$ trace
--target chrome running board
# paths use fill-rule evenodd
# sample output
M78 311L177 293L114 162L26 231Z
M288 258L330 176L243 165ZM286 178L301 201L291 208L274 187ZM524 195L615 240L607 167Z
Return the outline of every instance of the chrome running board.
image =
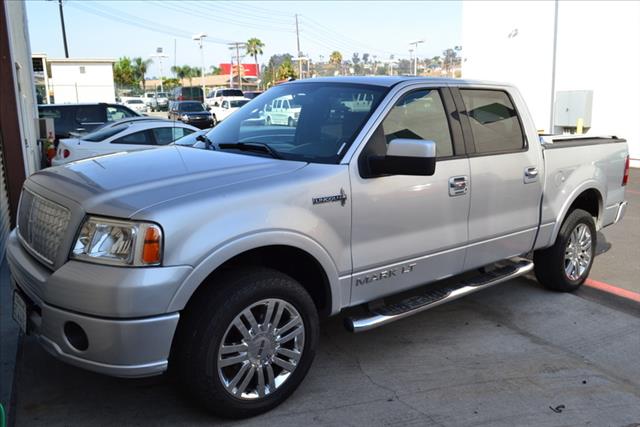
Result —
M362 332L405 318L478 291L529 273L534 267L533 262L523 259L519 259L515 261L508 261L508 265L501 266L487 273L463 281L458 284L440 289L426 291L418 295L409 297L397 303L383 306L373 310L367 316L345 318L345 327L352 332Z

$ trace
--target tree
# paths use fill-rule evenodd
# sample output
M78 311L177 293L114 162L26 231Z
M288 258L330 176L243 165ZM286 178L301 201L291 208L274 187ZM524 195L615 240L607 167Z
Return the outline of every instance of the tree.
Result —
M329 62L335 66L337 71L338 70L339 70L342 63L343 58L342 54L338 51L334 51L330 54L329 61Z
M288 61L291 65L292 57L290 54L277 54L270 57L268 64L264 68L262 72L262 79L264 83L268 86L272 84L279 79L279 75L280 67L283 63Z
M214 65L211 65L210 67L210 71L209 75L220 75L222 71L221 68Z
M277 73L277 80L284 80L290 78L295 78L296 76L291 59L287 58L279 65Z
M113 66L114 82L119 86L130 86L134 85L136 81L133 66L130 58L125 56L120 58Z
M443 66L446 73L448 74L453 67L455 63L456 61L457 63L457 51L453 49L450 48L443 51L444 60L443 58Z
M146 88L146 74L148 67L153 61L150 59L144 60L140 57L134 57L133 60L133 71L135 79L135 83L138 84L142 83L143 92Z
M245 47L247 54L253 57L256 65L256 72L259 72L258 65L258 55L263 55L263 49L266 45L259 39L254 37L249 39L246 43L246 47Z
M176 87L180 86L180 81L176 78L164 78L163 81L163 88L168 91Z
M176 76L182 84L182 80L186 78L189 79L189 85L192 86L192 81L193 77L197 75L194 71L194 69L188 65L181 66L171 66L171 70Z

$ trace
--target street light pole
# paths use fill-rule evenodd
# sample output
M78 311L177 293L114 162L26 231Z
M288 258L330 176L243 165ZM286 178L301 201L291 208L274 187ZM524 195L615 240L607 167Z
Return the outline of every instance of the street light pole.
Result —
M163 67L162 60L169 57L168 56L168 55L163 54L163 48L159 46L156 50L156 54L150 55L151 58L158 58L159 62L160 74L160 92L164 92L163 87Z
M198 34L193 36L193 40L194 40L198 41L201 55L201 82L203 98L203 102L205 102L205 98L206 96L205 92L204 71L205 73L204 66L203 41L207 36L208 35L204 33L200 33Z
M417 50L418 44L424 43L426 41L423 39L419 40L417 40L409 43L410 46L414 46L414 70L413 74L416 75L417 75Z

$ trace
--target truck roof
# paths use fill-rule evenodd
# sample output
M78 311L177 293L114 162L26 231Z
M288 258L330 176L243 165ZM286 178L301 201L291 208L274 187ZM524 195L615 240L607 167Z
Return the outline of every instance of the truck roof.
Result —
M339 76L335 77L321 77L309 79L291 81L282 84L294 84L308 82L346 83L363 84L382 86L386 87L390 87L403 82L423 82L447 85L447 84L464 85L491 85L510 86L510 84L476 80L449 78L441 78L418 76Z

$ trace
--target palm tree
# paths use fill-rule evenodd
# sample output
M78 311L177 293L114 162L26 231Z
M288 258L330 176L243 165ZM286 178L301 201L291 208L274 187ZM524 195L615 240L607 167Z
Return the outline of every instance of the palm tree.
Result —
M172 72L175 73L176 77L180 80L180 84L182 84L183 79L188 78L190 83L190 86L192 86L192 80L194 76L194 70L188 65L185 65L181 66L172 66L171 69Z
M263 49L266 45L259 39L254 37L249 39L246 43L246 47L245 47L247 54L253 57L256 65L256 73L259 74L260 72L258 65L258 55L263 55Z
M146 74L148 67L153 61L150 59L144 60L140 57L135 57L137 58L133 58L133 67L137 82L138 83L142 82L142 86L143 92L146 88Z
M339 68L342 63L342 58L343 60L342 54L338 51L334 51L330 54L329 61L330 63L336 66L336 69L340 69Z

